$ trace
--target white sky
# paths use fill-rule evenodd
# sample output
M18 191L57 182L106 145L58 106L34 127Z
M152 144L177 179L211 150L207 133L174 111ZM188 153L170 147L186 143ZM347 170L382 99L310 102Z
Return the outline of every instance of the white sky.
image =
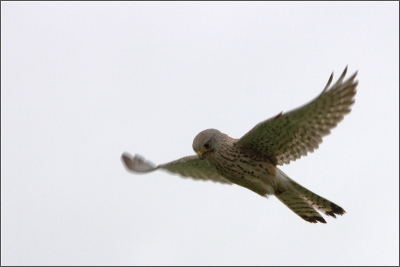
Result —
M193 265L237 264L276 265L399 265L399 2L369 3L209 3L88 2L46 3L1 2L1 265L138 265L142 264ZM215 128L237 139L260 121L307 103L319 94L334 70L336 80L348 63L348 76L358 70L359 85L353 110L324 141L319 150L281 169L300 184L342 206L348 213L336 219L325 217L327 224L307 224L274 197L266 199L244 188L180 178L161 171L139 176L128 173L121 164L120 156L123 152L138 153L159 164L192 154L192 141L198 132L208 128Z

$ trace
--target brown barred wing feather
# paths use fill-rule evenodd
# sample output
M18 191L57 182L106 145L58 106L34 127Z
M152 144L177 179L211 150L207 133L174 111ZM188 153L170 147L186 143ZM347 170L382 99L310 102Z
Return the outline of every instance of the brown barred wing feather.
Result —
M332 74L326 86L320 95L308 104L289 112L283 114L281 113L276 116L258 124L236 142L236 147L257 152L267 157L270 161L276 165L288 164L293 161L317 149L322 142L322 138L330 132L343 118L347 114L351 111L350 107L354 102L354 98L358 81L355 81L357 72L344 82L344 80L347 70L347 66L343 73L337 82L330 87L333 76Z
M122 154L121 159L126 169L135 173L146 173L154 171L158 169L165 170L173 174L177 174L183 177L187 177L192 178L198 180L210 180L216 182L227 184L231 184L231 182L219 174L217 173L216 169L203 160L200 160L197 155L184 157L174 161L156 166L156 165L146 160L140 155L131 156L130 154L126 152Z

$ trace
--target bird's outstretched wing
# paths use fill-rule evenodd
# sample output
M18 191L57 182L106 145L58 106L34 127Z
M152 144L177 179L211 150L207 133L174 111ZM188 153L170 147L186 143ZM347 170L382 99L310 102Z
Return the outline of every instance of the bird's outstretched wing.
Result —
M347 66L343 73L337 82L329 88L332 81L333 73L321 94L315 99L309 103L299 108L283 114L281 113L276 116L258 124L236 142L236 146L245 149L256 151L267 157L273 163L279 165L287 164L317 149L319 145L322 141L322 137L326 135L343 119L344 115L351 111L350 107L354 102L354 98L358 81L355 81L357 72L352 75L348 80L343 81L347 71Z
M128 153L124 152L121 157L123 163L127 170L137 173L147 173L159 169L163 169L168 171L174 174L178 174L184 177L188 177L196 179L205 180L209 180L220 183L231 184L231 182L219 174L217 172L214 167L210 166L205 160L200 160L197 155L184 157L180 159L168 163L162 164L157 166L138 155L133 156Z

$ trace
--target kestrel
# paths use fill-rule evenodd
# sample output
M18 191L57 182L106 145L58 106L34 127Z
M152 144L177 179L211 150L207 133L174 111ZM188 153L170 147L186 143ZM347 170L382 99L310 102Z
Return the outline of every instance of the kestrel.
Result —
M164 164L156 166L138 155L132 156L126 152L122 154L121 159L128 171L132 171L136 173L146 173L159 169L163 169L182 176L229 184L233 183L246 188L262 196L274 195L298 216L311 223L326 223L325 219L316 211L318 210L329 216L342 215L346 212L338 205L312 192L290 178L276 166L290 163L316 149L322 141L322 137L329 134L332 129L351 111L350 107L354 102L358 81L355 81L357 72L344 82L347 66L338 81L330 87L333 76L333 72L326 86L320 95L308 104L286 113L281 113L267 120L261 122L239 139L233 138L215 129L208 129L201 132L195 137L192 146L197 155L189 156Z

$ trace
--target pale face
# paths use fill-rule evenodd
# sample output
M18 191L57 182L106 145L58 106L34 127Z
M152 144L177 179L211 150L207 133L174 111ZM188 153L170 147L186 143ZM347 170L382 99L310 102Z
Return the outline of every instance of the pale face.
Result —
M192 144L193 149L199 157L199 158L203 160L204 159L208 156L215 151L216 141L216 137L218 137L220 133L218 130L212 129L208 129L201 132L194 138L193 145Z

